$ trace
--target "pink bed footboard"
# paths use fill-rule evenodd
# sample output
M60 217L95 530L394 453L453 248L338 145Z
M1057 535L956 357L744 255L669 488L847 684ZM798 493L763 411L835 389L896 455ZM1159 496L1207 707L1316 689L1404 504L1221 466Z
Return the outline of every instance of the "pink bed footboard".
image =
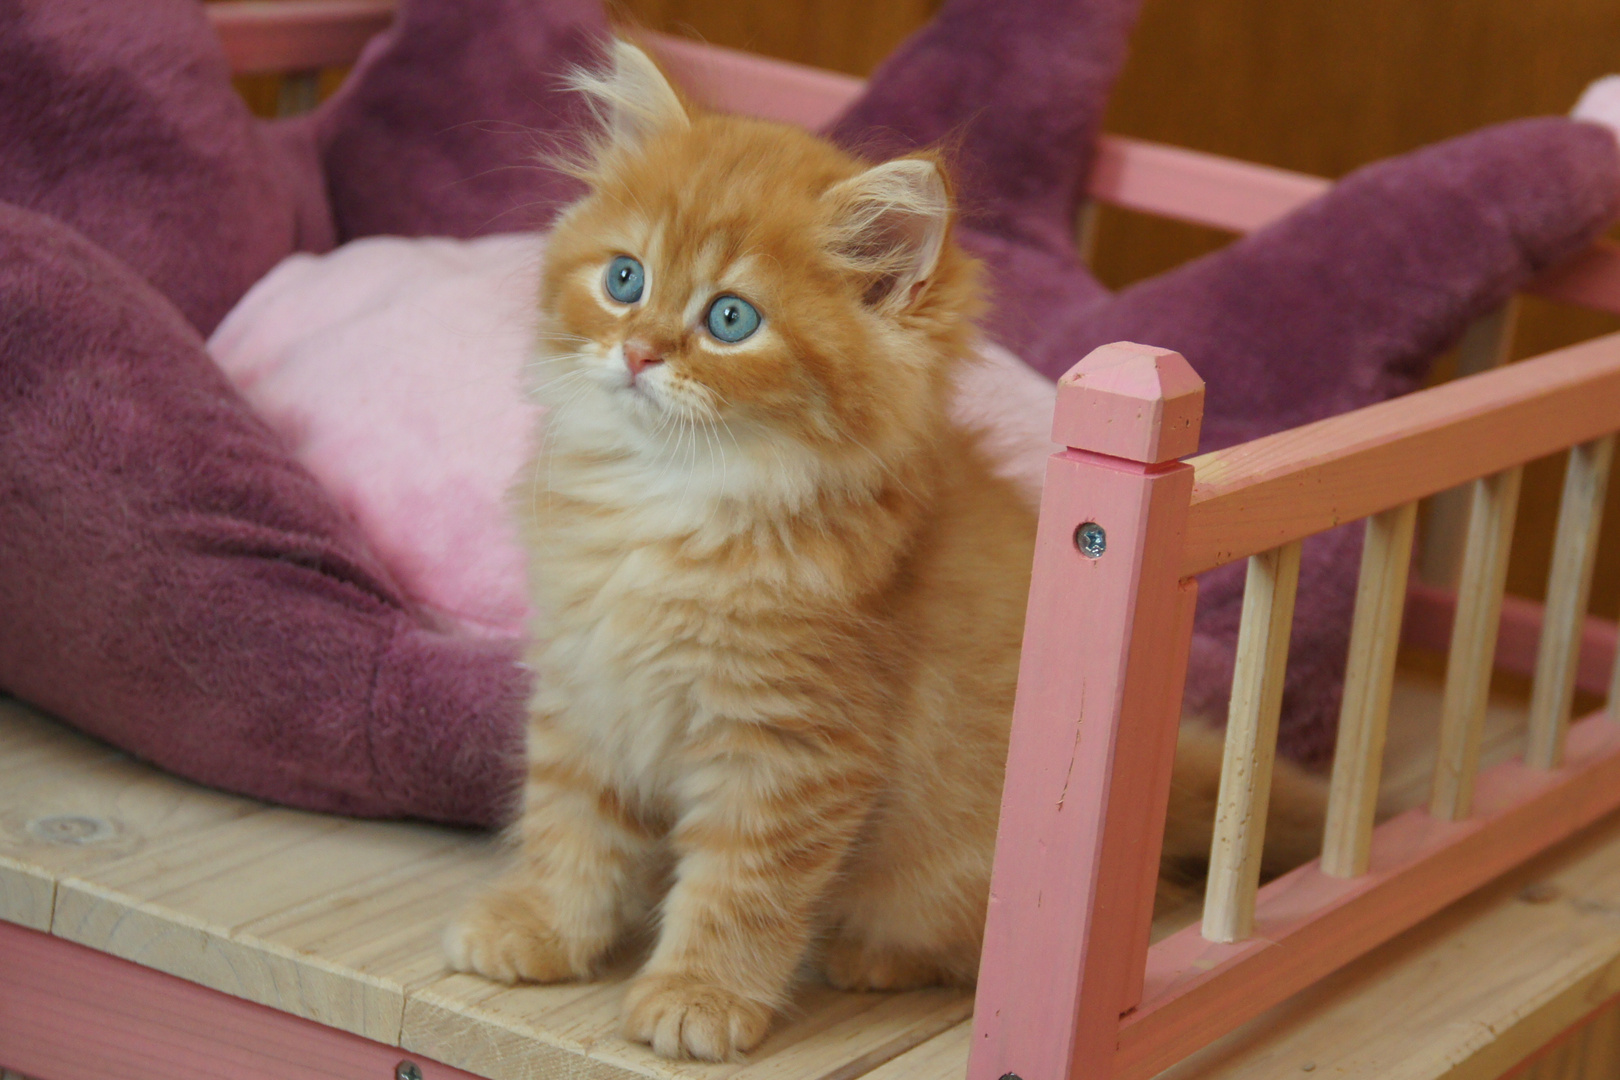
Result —
M1110 346L1080 361L1060 386L1056 438L1069 449L1052 457L1047 473L969 1070L970 1080L1136 1080L1147 1077L1620 805L1620 729L1605 712L1570 722L1573 690L1607 691L1615 652L1615 625L1585 616L1596 524L1620 415L1620 334L1183 463L1197 442L1202 386L1179 355L1140 346ZM1257 861L1301 539L1359 518L1369 522L1324 858L1259 889ZM1148 948L1149 923L1198 572L1251 559L1206 921ZM1101 202L1237 232L1255 230L1323 192L1328 181L1136 140L1104 138L1090 191ZM288 5L247 1L208 8L238 71L303 70L347 62L389 18L390 0L310 0ZM1450 650L1435 803L1372 828L1395 639ZM706 101L815 128L829 121L860 91L859 80L653 34L652 42L674 75ZM1547 607L1502 598L1502 574L1522 463L1573 447ZM1458 593L1406 586L1415 499L1469 485L1468 541ZM1492 663L1535 676L1528 757L1480 771L1478 729ZM1620 314L1620 248L1604 242L1540 279L1533 292Z

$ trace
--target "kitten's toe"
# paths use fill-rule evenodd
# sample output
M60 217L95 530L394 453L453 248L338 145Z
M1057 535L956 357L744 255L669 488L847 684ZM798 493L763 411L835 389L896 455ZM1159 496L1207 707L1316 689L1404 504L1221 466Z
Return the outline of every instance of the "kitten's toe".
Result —
M838 989L853 991L899 991L934 986L964 984L947 967L931 957L906 950L872 947L858 937L840 935L829 944L822 960L823 972L829 984Z
M514 893L498 889L479 897L447 927L443 942L447 959L453 970L476 973L504 984L522 981L549 983L584 977L590 974L589 958L573 956L560 936L529 900Z
M688 1057L711 1061L725 1061L755 1047L765 1036L772 1017L772 1009L702 979L684 975L641 975L631 984L626 997L622 1029L626 1038L650 1044L656 1053L669 1058Z

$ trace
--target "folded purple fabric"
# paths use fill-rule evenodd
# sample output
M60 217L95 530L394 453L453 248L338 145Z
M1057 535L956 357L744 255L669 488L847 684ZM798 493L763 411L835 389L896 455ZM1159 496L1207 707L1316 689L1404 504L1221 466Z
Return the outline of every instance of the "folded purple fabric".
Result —
M313 144L307 134L256 122L234 90L220 44L195 0L147 0L119 3L88 0L9 0L0 6L0 199L65 221L127 264L173 302L201 333L208 334L252 283L294 250L324 250L332 244L330 216Z
M0 493L0 687L165 768L205 783L311 809L496 825L509 811L521 753L518 717L527 683L510 649L435 633L408 610L352 525L227 384L180 313L126 267L54 219L0 204Z
M395 24L371 43L346 83L314 118L339 235L344 240L367 235L438 235L464 238L545 227L561 207L582 193L578 182L544 163L544 156L569 144L590 120L582 96L563 91L563 77L570 68L597 64L608 29L600 0L409 0L401 5Z

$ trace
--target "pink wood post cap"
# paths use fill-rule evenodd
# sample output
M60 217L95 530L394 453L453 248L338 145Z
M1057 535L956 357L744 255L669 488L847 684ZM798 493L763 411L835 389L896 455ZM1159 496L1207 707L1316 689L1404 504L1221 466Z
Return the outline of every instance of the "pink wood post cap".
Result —
M1150 464L1175 460L1197 452L1204 400L1204 383L1178 352L1122 341L1096 348L1060 378L1053 427L1053 440L1068 447Z

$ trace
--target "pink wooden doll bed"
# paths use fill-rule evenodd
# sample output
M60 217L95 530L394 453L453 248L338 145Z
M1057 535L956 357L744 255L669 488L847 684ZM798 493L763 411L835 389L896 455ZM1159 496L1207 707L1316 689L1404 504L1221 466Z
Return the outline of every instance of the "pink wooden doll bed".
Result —
M1620 806L1620 729L1605 712L1571 720L1575 689L1611 695L1615 624L1585 616L1599 520L1620 411L1620 334L1183 462L1197 446L1204 385L1181 356L1144 345L1115 344L1081 358L1060 384L1053 436L1067 448L1048 463L986 942L967 1060L969 1080L1137 1080L1153 1076ZM31 930L0 922L0 1062L54 1080L102 1074L113 1063L124 1076L472 1076L386 1041L324 1026L165 976L51 935L49 916ZM1259 889L1258 860L1302 539L1359 519L1367 531L1323 858ZM1155 876L1198 574L1242 558L1250 562L1209 888L1202 921L1149 946ZM1253 230L1322 192L1326 181L1133 140L1105 138L1090 193L1101 202L1238 232ZM210 9L237 71L305 71L347 63L390 16L386 0L313 0L296 4L242 2ZM812 127L832 118L859 90L855 79L660 37L662 58L701 100ZM1398 643L1449 651L1432 803L1373 826ZM1546 607L1502 595L1522 465L1570 449ZM1461 486L1467 495L1457 592L1407 582L1418 500ZM1480 769L1481 739L1492 667L1534 677L1525 757ZM1546 296L1620 314L1620 249L1601 245L1536 286ZM890 1041L822 1074L852 1080L911 1046ZM587 1055L568 1074L605 1075Z

